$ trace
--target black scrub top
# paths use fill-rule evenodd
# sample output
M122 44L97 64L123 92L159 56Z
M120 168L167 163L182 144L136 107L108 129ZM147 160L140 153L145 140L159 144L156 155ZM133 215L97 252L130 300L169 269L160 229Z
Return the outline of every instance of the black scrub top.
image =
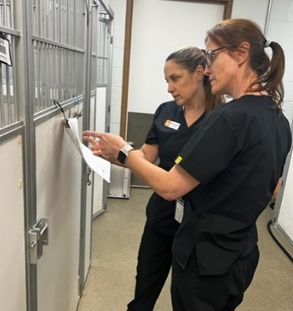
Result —
M204 114L190 126L188 127L185 120L183 107L177 105L175 101L170 101L161 104L156 110L152 124L145 140L145 144L157 144L159 149L159 159L160 161L158 166L168 171L174 166L174 160L190 138L195 128L204 119ZM153 231L170 235L175 235L178 228L179 224L174 218L176 201L167 201L154 192L147 205L146 211L147 219L147 225Z
M220 106L207 115L183 150L179 154L175 162L201 183L184 197L185 201L184 217L175 237L173 245L173 256L184 270L194 247L196 251L199 271L200 275L223 274L229 270L237 258L245 256L257 245L257 232L255 223L259 215L269 203L278 180L282 175L284 164L291 145L291 133L288 120L278 110L272 108L273 102L270 96L259 96L247 95Z

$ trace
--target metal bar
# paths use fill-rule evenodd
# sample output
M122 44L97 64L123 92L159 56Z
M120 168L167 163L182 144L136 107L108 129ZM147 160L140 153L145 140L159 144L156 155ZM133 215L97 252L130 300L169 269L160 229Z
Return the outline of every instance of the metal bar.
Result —
M73 31L70 31L70 29L74 30L73 25L73 9L72 4L73 0L71 0L71 1L68 5L68 39L67 44L69 45L73 45L73 41L74 33Z
M5 0L3 0L3 23L6 27L7 25L7 11L6 13L7 7L7 1Z
M49 1L47 1L46 4L46 13L45 24L46 22L45 26L46 30L45 34L45 38L49 38L50 34L49 21Z
M5 73L6 77L6 96L7 114L7 124L12 124L13 122L11 112L11 108L10 91L10 79L9 68L8 66L4 66L6 67Z
M113 48L112 40L113 32L113 26L112 28L113 23L112 18L113 20L114 16L113 14L111 21L107 22L107 30L109 33L109 38L107 43L108 47L108 50L106 55L108 58L108 71L107 73L108 75L106 93L106 105L105 126L105 130L106 132L110 131L110 110L108 109L111 105L111 95L112 83L111 85L112 77L112 70ZM102 205L102 209L105 213L107 209L106 197L107 199L107 185L106 181L103 181L103 192Z
M53 97L52 90L53 86L52 82L53 78L53 49L52 45L48 45L48 67L49 65L48 74L48 81L49 97L49 101L52 102L54 98Z
M5 126L5 122L4 107L3 91L3 82L2 69L2 65L0 62L0 127L4 127Z
M23 128L24 126L22 121L20 122L18 122L11 125L9 125L3 129L0 129L0 143L13 137L17 136L17 135L22 133L23 132Z
M36 41L33 41L34 48L35 62L34 60L35 68L35 90L36 88L35 95L35 109L34 111L36 112L41 110L40 103L41 94L40 93L40 72L39 74L40 68L40 49L39 47L40 43Z
M60 65L58 69L59 69L59 85L58 83L59 89L59 98L61 102L64 101L64 68L65 50L61 48L59 56L60 61Z
M74 66L72 66L73 83L73 86L75 91L74 91L76 95L78 94L77 89L78 84L77 80L78 82L78 77L76 73L76 68L78 68L78 60L77 53L74 53L72 57L73 58L73 62Z
M42 37L45 37L46 31L46 18L45 20L46 12L46 0L39 0L40 2L41 13L40 16L40 26L38 35Z
M107 55L108 53L108 46L109 48L108 39L108 28L106 23L104 23L104 30L103 28L104 34L104 47L103 56ZM107 70L108 66L108 62L105 58L103 61L104 61L103 79L104 82L108 82Z
M62 49L58 48L56 50L56 56L58 60L58 66L56 68L56 82L57 98L61 101L62 101L61 94L61 88L60 90L61 85L60 73L62 66L61 59L61 55Z
M65 42L68 46L69 43L71 31L70 30L70 1L68 0L66 2L66 31L65 38L66 38Z
M114 17L114 13L111 7L110 6L105 4L103 0L99 0L99 2L103 8L109 15L111 18L112 20Z
M293 242L292 240L288 235L283 229L278 222L275 227L276 227L288 243L292 246L293 246Z
M77 53L71 51L71 60L74 65L75 66L71 66L71 73L72 81L71 79L72 86L72 90L73 94L78 95L81 93L78 93L76 85L77 78L76 77L76 68L78 68L78 64L76 65L75 61L74 63L75 58L75 54Z
M3 26L0 26L0 32L1 32L12 35L18 37L20 37L21 33L20 35L20 31Z
M62 94L62 64L62 55L63 49L58 48L60 49L57 50L57 54L59 65L56 69L57 69L57 77L58 75L57 84L58 94L57 98L62 102L63 101Z
M39 47L39 66L38 64L39 81L36 82L39 83L39 111L41 111L45 109L44 100L44 94L43 90L44 86L44 80L43 82L44 76L44 62L43 47L44 43L42 42L40 42L38 43Z
M60 110L55 106L51 106L45 110L41 111L38 113L34 115L34 122L35 126L37 126L47 121L53 117L59 114L60 114ZM73 98L70 98L62 103L62 108L63 108L65 112L70 109L73 108L76 104ZM83 101L83 96L79 97L80 101Z
M77 17L77 6L76 1L78 0L72 0L74 1L73 6L73 14L72 18L73 26L73 33L76 34L76 30L77 26L76 27ZM72 41L72 45L76 46L76 36L73 36Z
M101 44L101 37L102 39L101 32L101 22L98 21L98 23L97 28L98 26L97 33L98 31L97 53L98 57L101 56L101 50L100 52ZM101 78L101 60L99 59L97 59L97 82L101 83L103 82Z
M93 215L92 219L95 220L96 219L103 214L107 212L106 211L105 209L102 209L100 210Z
M56 57L56 51L57 47L56 46L52 46L52 98L54 99L58 99L55 88L56 84L56 68L57 64Z
M264 28L264 36L267 36L269 24L269 20L271 12L272 4L272 0L269 0L268 3L267 11L266 16Z
M52 12L53 8L53 3L52 1L48 1L48 34L47 38L53 40L53 10Z
M22 29L22 36L20 41L21 47L18 54L18 64L22 72L21 78L17 77L18 81L18 85L17 86L21 88L21 83L25 85L22 90L22 97L21 101L24 103L25 109L21 108L25 125L24 132L24 138L23 142L24 148L24 182L25 204L25 219L26 241L26 266L27 298L28 304L27 309L31 311L35 311L38 309L37 284L37 268L29 264L29 231L35 222L36 218L36 162L35 129L33 122L33 107L32 103L35 96L34 94L35 90L34 75L33 69L34 65L33 47L31 35L32 33L32 0L23 0L17 6L20 23L18 29ZM23 62L21 62L21 57L23 58Z
M11 22L10 27L13 28L15 27L14 22L14 13L13 15L14 9L14 0L11 0L10 7L10 16Z
M48 39L43 38L35 35L32 35L32 39L43 43L50 44L54 46L55 46L69 50L76 51L74 52L84 53L85 51L86 50L82 49L72 46L61 43Z
M91 62L92 40L92 8L90 5L91 0L86 0L87 8L87 22L86 43L85 68L84 93L83 112L83 129L88 129L90 122L90 110L91 92L90 87L91 83ZM84 270L85 260L84 256L85 250L85 235L83 235L80 240L80 253L79 274L80 278L79 289L79 294L82 295L84 278ZM82 184L81 195L81 206L86 206L87 194L86 182L87 180L87 164L83 161L82 179L81 184ZM81 230L85 231L86 225L86 214L84 209L82 209L80 223Z
M46 67L47 63L46 56L46 44L44 43L42 43L42 64L41 68L42 82L42 110L46 109L47 107L47 103L46 82Z
M46 96L46 107L50 107L50 106L52 102L50 98L50 67L49 56L50 56L49 52L50 46L47 44L46 43L45 50L45 57L46 61L45 66L46 70L45 71L45 82L46 88L45 86Z
M10 3L6 6L7 22L7 27L12 28L11 23L12 23L11 18L11 7Z
M47 83L47 62L47 57L46 53L47 49L47 44L43 43L42 44L42 62L43 60L42 67L42 91L43 105L43 109L47 109L48 108L48 104Z
M16 88L16 82L15 84L16 78L16 66L13 66L12 69L13 88L14 104L14 109L15 121L19 121L18 104ZM13 53L12 54L12 60L13 64L16 64L16 57L15 53L16 49L16 44L15 39L13 36L11 41Z
M106 56L97 56L97 59L103 60L107 60L110 59ZM94 55L93 54L93 56L94 56Z
M58 42L62 42L60 37L61 23L61 8L60 1L62 0L56 0L56 16L55 14L56 20L56 39L54 39Z
M63 27L62 18L62 8L63 4L62 6L63 1L61 0L59 0L58 3L58 37L56 41L61 42L63 42L62 31Z
M57 38L56 33L56 29L58 21L58 18L56 21L56 5L58 5L54 2L57 0L52 0L52 28L53 26L52 30L53 30L52 36L52 40L57 41L58 41Z
M38 27L37 31L38 29L37 35L41 37L43 36L43 30L44 26L43 28L44 20L44 1L46 0L39 0L39 15L38 13L39 20Z
M43 16L42 17L42 31L41 36L46 38L47 36L47 23L48 7L48 2L50 1L46 0L43 0L42 11Z
M70 66L69 61L69 51L66 51L66 59L64 60L65 66L65 73L64 86L66 94L65 100L69 98L71 94L70 91L70 83L69 66Z

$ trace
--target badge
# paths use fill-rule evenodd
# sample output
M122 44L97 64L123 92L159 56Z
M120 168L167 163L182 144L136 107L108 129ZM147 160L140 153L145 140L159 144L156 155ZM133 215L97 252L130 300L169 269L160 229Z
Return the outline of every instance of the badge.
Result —
M184 215L184 200L181 198L180 198L176 200L176 206L175 213L175 217L174 217L177 222L181 223Z
M167 127L174 129L174 130L178 130L180 126L180 123L174 121L167 119L169 120L166 120L164 125Z

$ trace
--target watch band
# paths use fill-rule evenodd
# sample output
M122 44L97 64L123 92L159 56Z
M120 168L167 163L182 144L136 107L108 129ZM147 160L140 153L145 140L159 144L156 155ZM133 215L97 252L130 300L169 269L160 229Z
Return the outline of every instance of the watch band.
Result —
M118 154L117 159L121 164L125 164L126 160L128 156L129 151L134 149L131 145L127 144L121 149L120 150Z

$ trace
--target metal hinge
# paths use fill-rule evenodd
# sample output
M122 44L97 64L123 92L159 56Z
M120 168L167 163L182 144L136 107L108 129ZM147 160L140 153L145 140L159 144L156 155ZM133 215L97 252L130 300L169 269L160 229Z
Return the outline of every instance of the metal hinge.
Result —
M29 232L29 236L30 258L30 263L33 264L37 264L37 260L42 256L43 252L43 246L45 246L49 245L49 233L48 222L48 218L40 218Z

